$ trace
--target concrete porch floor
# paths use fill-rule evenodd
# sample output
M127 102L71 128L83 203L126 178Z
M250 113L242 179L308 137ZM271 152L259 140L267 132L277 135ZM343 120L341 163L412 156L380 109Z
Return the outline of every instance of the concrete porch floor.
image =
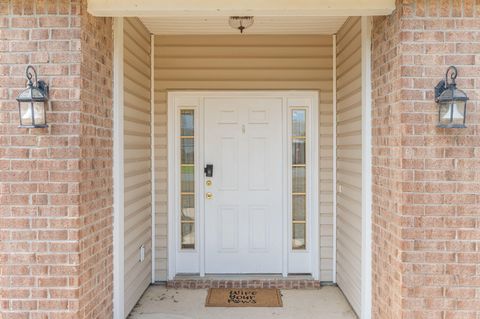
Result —
M337 287L327 286L313 290L282 290L283 308L208 308L204 306L207 293L207 289L177 289L167 288L162 285L152 285L146 291L129 316L129 319L225 319L268 319L272 318L285 319L318 319L357 318L344 296Z

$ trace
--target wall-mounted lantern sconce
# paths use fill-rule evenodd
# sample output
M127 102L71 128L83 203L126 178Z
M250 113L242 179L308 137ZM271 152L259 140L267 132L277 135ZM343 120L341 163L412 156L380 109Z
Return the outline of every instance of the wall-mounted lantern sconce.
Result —
M457 89L456 80L458 71L455 66L451 66L446 70L445 80L440 81L435 88L435 98L439 108L439 118L437 127L442 128L466 128L465 122L466 120L466 105L469 98L464 91Z
M48 97L49 89L47 84L43 81L38 81L36 71L33 66L29 65L26 69L26 76L28 80L28 88L20 93L17 98L19 111L20 123L19 127L26 128L44 128L48 127L46 120L46 111L48 103ZM35 77L34 81L31 79Z

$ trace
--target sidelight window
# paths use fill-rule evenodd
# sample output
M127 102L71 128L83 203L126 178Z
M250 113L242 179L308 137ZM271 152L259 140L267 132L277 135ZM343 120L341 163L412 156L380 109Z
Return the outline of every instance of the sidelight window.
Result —
M195 169L195 143L194 110L181 110L180 113L180 171L180 201L181 217L180 221L181 249L195 249Z
M295 250L302 250L306 249L306 237L307 211L306 207L307 200L306 196L307 192L306 179L307 168L306 155L306 144L307 140L306 127L306 109L292 109L291 112L291 150L292 154L291 181L291 205L292 227L292 248Z

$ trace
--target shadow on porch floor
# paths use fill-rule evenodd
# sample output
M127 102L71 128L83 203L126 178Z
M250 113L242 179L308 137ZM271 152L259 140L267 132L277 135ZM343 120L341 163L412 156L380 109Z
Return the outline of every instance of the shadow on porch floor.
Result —
M128 317L130 319L228 319L268 319L272 318L287 319L344 319L357 318L343 295L337 287L326 286L316 290L282 290L283 308L208 308L204 307L207 289L173 289L160 285L154 285L149 287Z

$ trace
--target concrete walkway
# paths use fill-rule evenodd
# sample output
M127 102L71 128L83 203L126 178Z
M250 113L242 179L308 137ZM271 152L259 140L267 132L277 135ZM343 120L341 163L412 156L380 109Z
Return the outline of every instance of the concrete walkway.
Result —
M163 286L156 285L149 287L128 318L133 319L254 319L322 319L357 318L351 308L338 288L329 286L316 290L282 290L283 308L208 308L204 306L208 290L168 289Z

